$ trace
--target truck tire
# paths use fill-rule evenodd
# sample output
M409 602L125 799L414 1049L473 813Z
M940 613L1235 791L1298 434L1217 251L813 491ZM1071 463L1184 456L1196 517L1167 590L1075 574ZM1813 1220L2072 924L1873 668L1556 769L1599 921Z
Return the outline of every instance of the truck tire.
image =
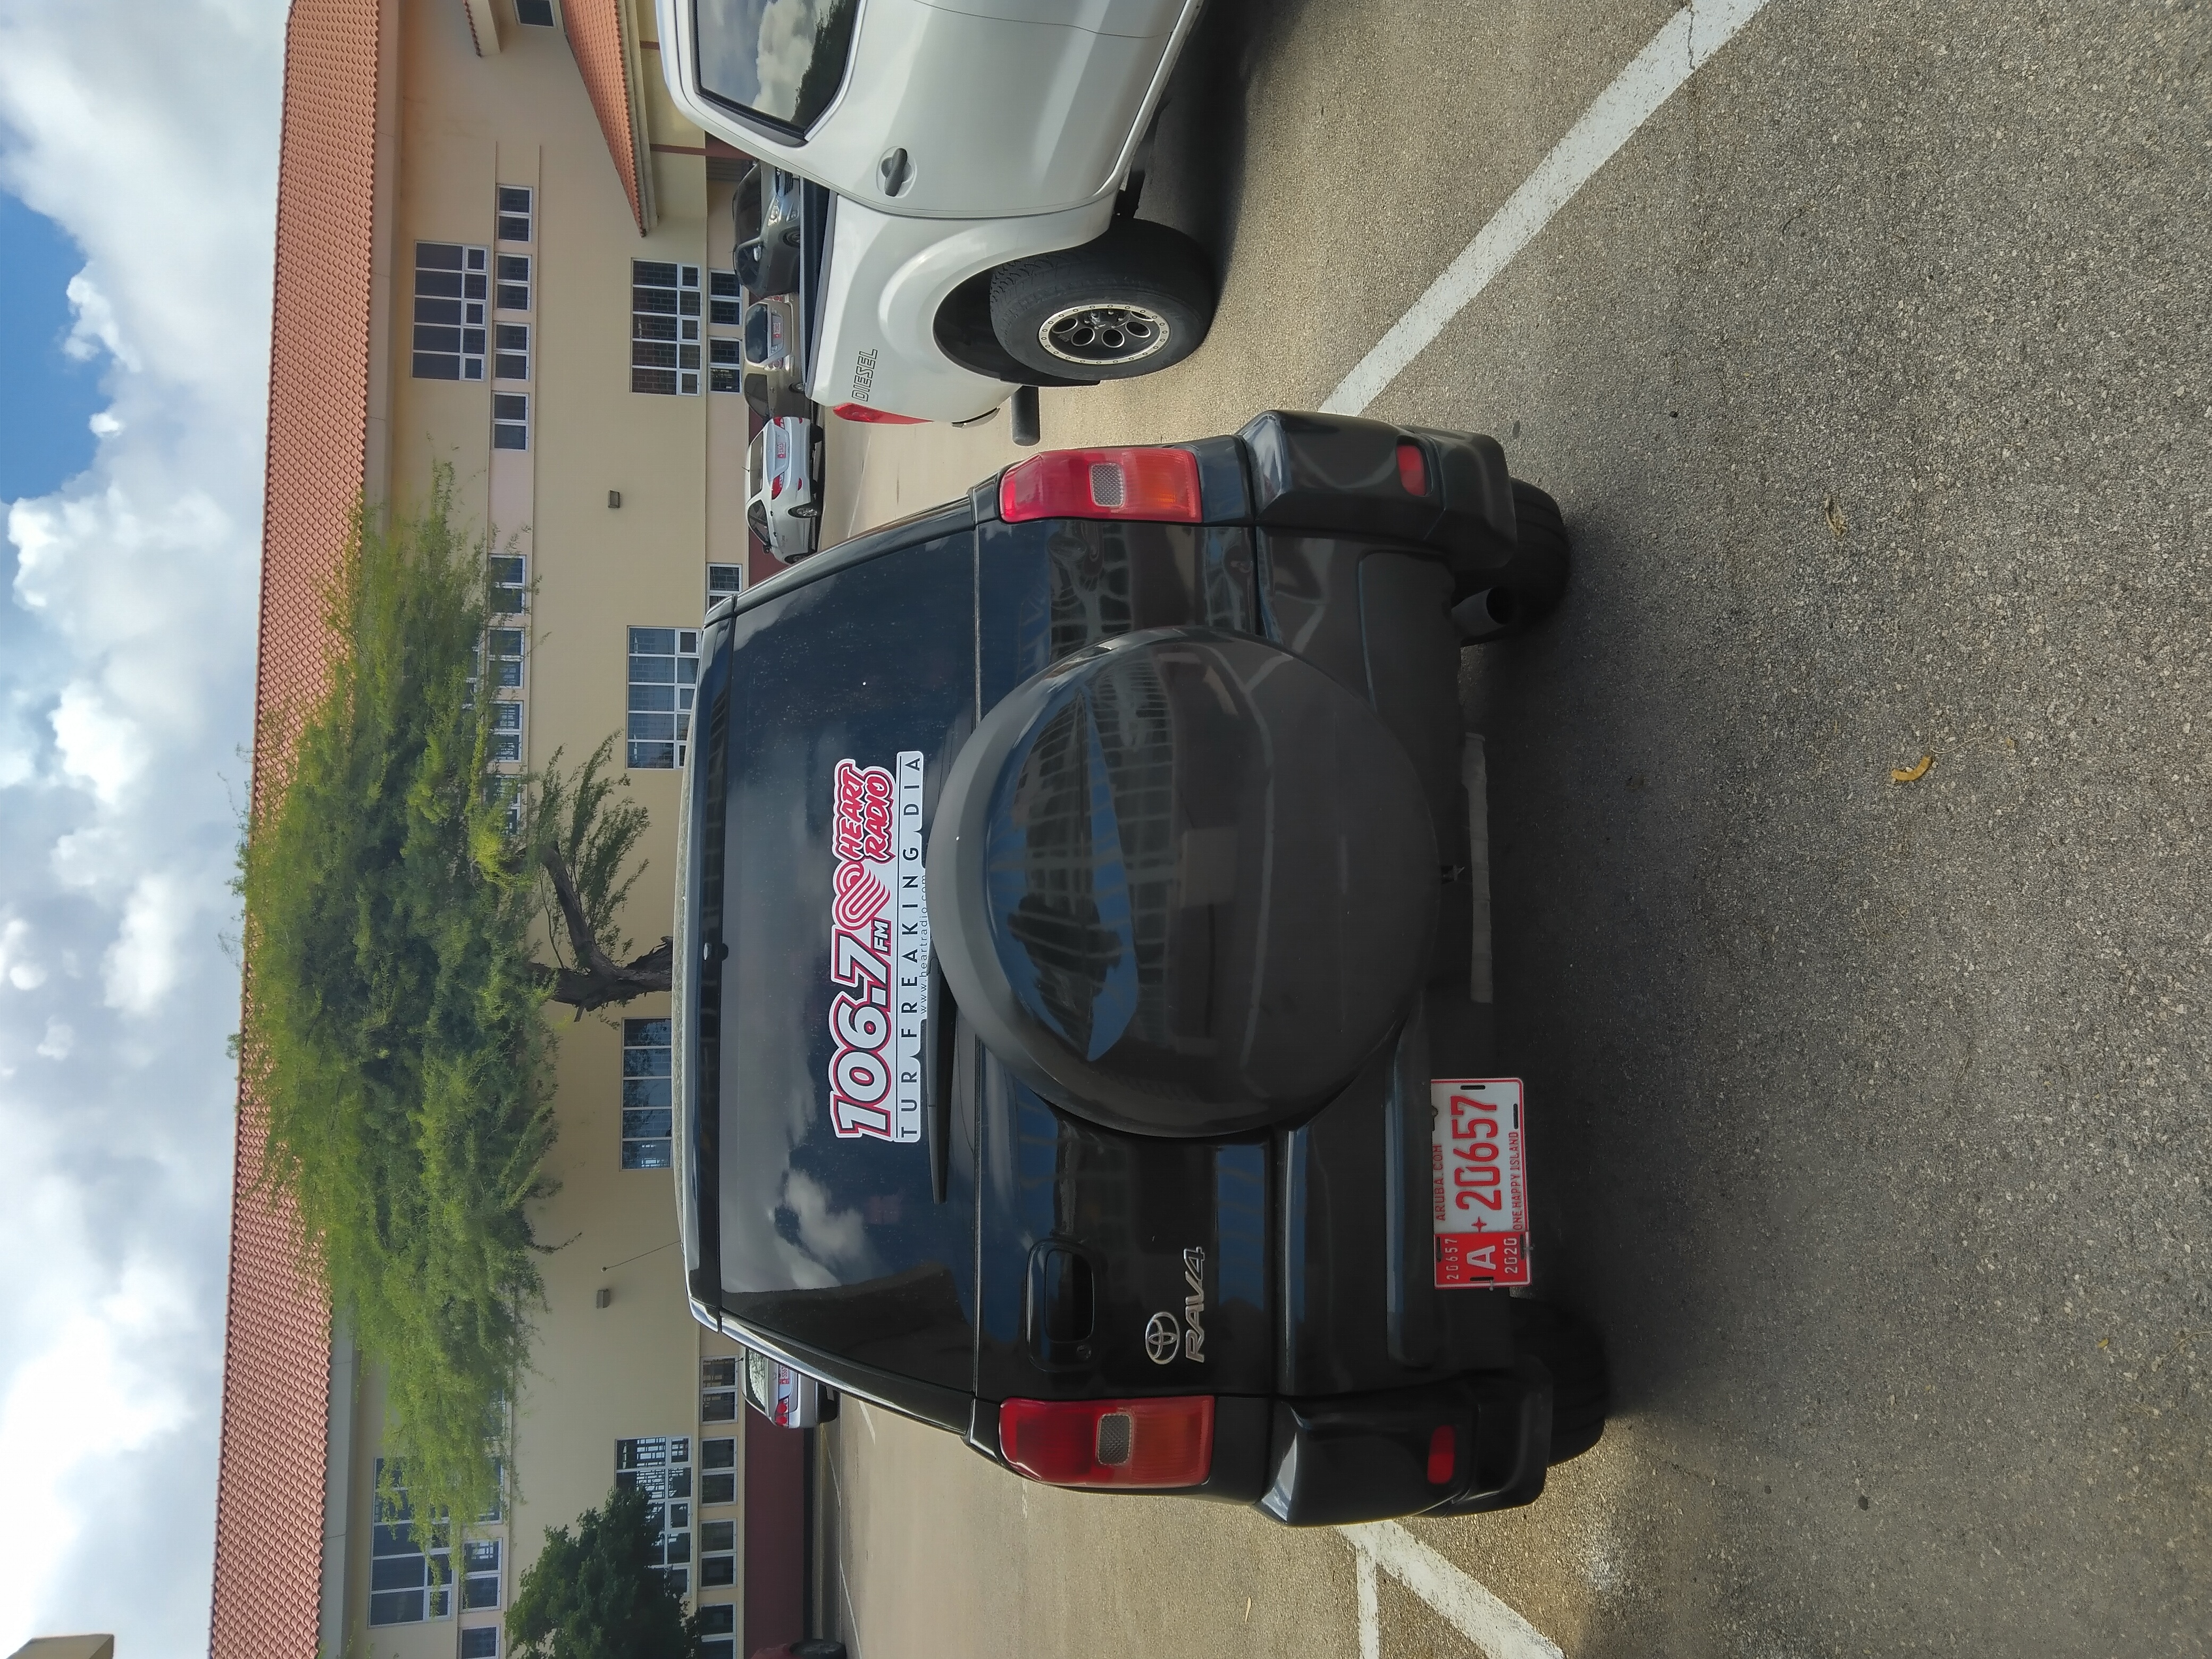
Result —
M1192 240L1164 224L1125 218L1091 243L1001 266L991 275L989 305L993 331L1009 356L1041 374L1097 380L1130 379L1169 367L1194 352L1209 329L1215 305L1214 284L1204 255Z
M1513 1297L1510 1303L1516 1346L1542 1361L1553 1379L1553 1431L1548 1461L1558 1465L1589 1449L1601 1438L1609 1404L1609 1381L1602 1340L1594 1327L1558 1305L1533 1298Z

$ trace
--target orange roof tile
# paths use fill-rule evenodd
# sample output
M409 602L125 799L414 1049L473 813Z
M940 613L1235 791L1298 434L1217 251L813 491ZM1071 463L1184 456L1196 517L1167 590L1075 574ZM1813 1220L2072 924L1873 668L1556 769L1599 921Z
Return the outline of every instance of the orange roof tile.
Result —
M641 234L647 228L632 88L626 64L620 12L621 0L563 0L561 15L571 47Z
M324 593L342 552L353 507L364 488L379 62L379 0L294 0L288 26L279 181L253 770L255 799L283 774L301 713L325 681ZM330 1353L330 1310L303 1264L296 1214L258 1189L264 1113L242 1081L236 1135L210 1653L212 1659L313 1659L319 1644Z

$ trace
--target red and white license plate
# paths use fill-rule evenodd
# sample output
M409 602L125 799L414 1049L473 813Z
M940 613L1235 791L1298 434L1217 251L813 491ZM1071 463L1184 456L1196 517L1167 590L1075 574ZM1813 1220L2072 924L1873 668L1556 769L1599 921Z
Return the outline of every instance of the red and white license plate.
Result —
M1431 1080L1433 1221L1436 1285L1439 1287L1479 1287L1528 1285L1530 1275L1522 1083L1518 1079L1439 1079Z

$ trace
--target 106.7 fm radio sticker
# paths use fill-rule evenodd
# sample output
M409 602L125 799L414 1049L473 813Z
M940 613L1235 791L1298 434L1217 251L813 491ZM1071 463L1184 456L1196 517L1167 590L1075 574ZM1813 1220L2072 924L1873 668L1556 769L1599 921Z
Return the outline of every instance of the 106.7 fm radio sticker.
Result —
M1523 1089L1518 1079L1443 1079L1431 1080L1434 1282L1439 1288L1522 1285L1530 1283Z
M921 1053L930 944L925 893L922 832L924 757L921 751L899 751L890 769L841 759L835 772L833 893L830 973L838 991L830 1006L830 1027L835 1047L828 1071L832 1127L837 1136L911 1143L921 1138Z

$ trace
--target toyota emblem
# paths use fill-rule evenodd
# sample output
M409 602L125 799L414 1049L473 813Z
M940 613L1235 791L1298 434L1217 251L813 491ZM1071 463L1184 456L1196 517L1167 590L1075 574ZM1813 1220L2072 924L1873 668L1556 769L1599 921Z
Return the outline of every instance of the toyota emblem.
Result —
M1163 1311L1152 1316L1147 1323L1145 1339L1146 1352L1151 1360L1157 1364L1167 1364L1177 1357L1181 1348L1182 1334L1179 1321L1172 1313Z

